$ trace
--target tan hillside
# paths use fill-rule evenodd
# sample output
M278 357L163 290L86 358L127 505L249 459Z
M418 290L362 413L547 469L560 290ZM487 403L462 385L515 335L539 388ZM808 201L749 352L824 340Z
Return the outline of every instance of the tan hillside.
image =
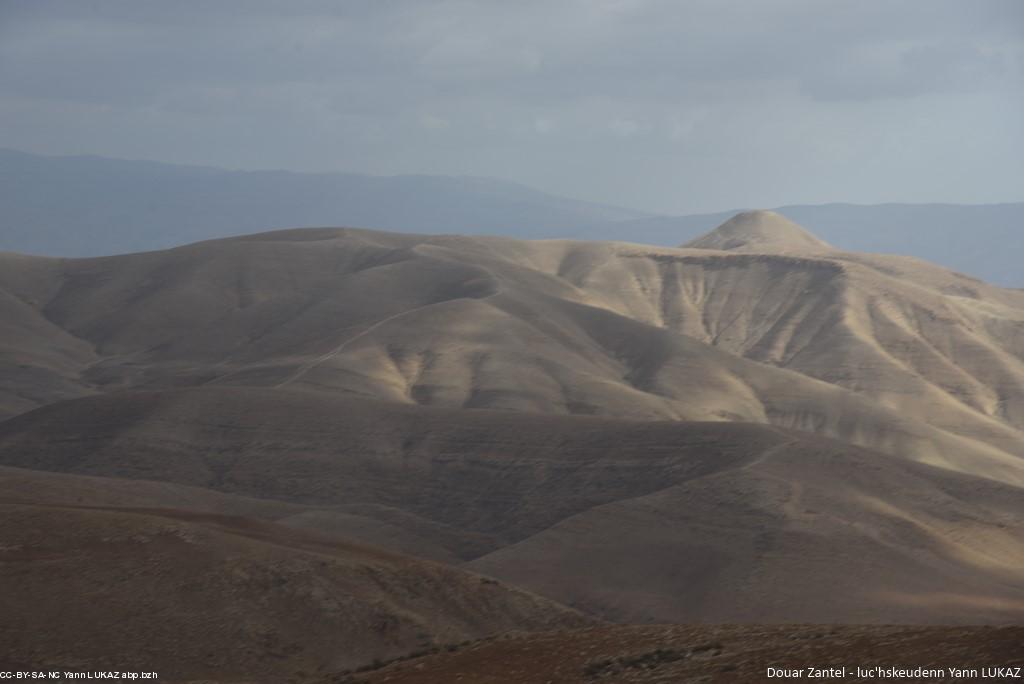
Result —
M492 408L534 413L591 414L649 420L742 420L804 429L898 456L1024 484L1024 293L997 288L908 258L849 254L827 249L781 218L759 212L741 215L712 234L750 237L741 250L674 249L625 244L405 235L345 229L282 231L149 253L78 261L4 256L0 282L15 333L1 340L3 362L14 378L2 403L8 414L71 396L118 390L208 385L259 386L367 396L394 402L460 408Z
M155 507L180 505L245 514L344 537L456 562L605 618L628 621L1007 623L1024 617L1024 501L1019 488L905 461L797 432L753 424L626 421L605 418L441 409L346 399L282 389L207 388L83 398L40 409L0 425L0 456L4 465L63 473L0 472L0 501L37 497L42 503L66 505L79 497L102 504L95 476L124 477L104 494L132 504L161 480L179 485L152 495ZM92 476L58 483L70 473Z

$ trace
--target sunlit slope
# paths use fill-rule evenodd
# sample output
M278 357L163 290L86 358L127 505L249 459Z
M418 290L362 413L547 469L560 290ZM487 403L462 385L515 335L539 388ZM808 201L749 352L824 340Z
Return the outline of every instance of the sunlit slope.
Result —
M736 243L736 226L749 229L748 240L731 250L636 251L625 259L589 260L595 267L575 273L577 282L619 312L686 335L750 359L795 371L854 391L895 412L1019 454L1024 409L1024 293L997 288L911 258L837 252L794 231L793 224L769 212L758 212L754 219L744 215L691 244L727 247ZM764 238L778 227L779 240Z
M284 231L197 244L167 251L85 260L49 260L5 255L0 280L18 335L4 339L5 374L50 379L27 391L12 384L3 405L8 414L69 396L120 389L212 385L241 385L360 395L410 404L652 419L741 420L795 427L965 472L1024 483L1024 293L989 286L913 259L839 253L782 218L765 212L740 216L700 241L717 249L675 249L606 242L528 241L452 236L427 237L345 229Z

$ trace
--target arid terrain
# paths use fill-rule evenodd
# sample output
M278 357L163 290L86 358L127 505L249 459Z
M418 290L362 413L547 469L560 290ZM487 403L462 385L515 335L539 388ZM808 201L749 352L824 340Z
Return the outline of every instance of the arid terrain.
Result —
M94 259L50 259L5 254L0 279L4 313L4 413L10 415L68 398L118 390L220 385L279 388L370 397L406 404L642 419L747 421L797 428L948 468L1024 484L1024 360L1024 291L1000 289L910 258L836 252L776 214L755 211L733 219L695 244L714 248L669 249L627 244L415 236L341 229L287 231L197 244L167 251Z
M945 671L941 676L902 676L899 681L934 682L997 681L1001 678L955 675L950 669L981 668L980 663L1004 663L1003 668L1024 664L1020 644L1024 636L1024 628L862 627L793 626L704 626L599 627L536 635L518 635L466 645L457 649L389 665L377 671L349 678L350 682L402 684L445 684L456 680L484 684L523 684L548 681L570 684L617 683L672 684L683 682L834 681L871 682L883 680L873 669L898 667L912 671L918 668Z
M1007 665L1020 660L1024 614L1024 291L1005 289L908 257L842 252L776 213L740 213L712 232L677 249L617 242L523 241L495 237L421 236L343 228L289 230L200 243L163 251L80 260L0 254L0 658L23 668L154 669L171 681L564 682L758 681L768 665Z

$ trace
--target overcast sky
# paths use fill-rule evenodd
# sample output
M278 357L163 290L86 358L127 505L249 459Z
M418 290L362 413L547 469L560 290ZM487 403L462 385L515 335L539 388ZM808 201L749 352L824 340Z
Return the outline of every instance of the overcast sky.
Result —
M477 175L511 179L559 194L661 212L681 213L797 203L906 201L983 202L1024 200L1024 2L985 0L544 0L530 1L333 0L102 1L0 0L0 146L50 154L91 154L252 169Z

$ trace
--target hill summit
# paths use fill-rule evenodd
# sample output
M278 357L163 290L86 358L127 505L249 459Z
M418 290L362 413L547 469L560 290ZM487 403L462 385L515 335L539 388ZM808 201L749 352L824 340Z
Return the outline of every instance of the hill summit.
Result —
M712 231L683 245L687 248L711 249L733 251L778 251L813 250L818 251L832 249L830 245L816 237L801 226L778 213L766 210L753 210L739 213Z

